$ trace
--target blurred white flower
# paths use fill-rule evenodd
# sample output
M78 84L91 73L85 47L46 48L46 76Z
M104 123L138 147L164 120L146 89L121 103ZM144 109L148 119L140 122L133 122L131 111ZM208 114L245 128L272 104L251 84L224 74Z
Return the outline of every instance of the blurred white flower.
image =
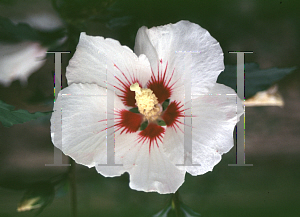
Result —
M13 80L19 80L23 83L26 83L28 77L44 65L47 49L49 48L41 45L41 42L24 40L16 43L0 41L0 85L9 86ZM51 31L63 27L63 24L58 15L52 7L51 2L46 0L34 0L22 1L18 0L8 4L0 4L0 12L1 16L7 18L16 24L21 23L27 24L33 28L44 31ZM62 44L65 38L58 42Z
M184 20L177 23L148 29L142 26L137 33L134 52L125 46L121 46L118 41L108 38L88 36L82 32L76 51L67 68L67 78L69 86L61 91L54 106L54 112L51 118L51 134L54 145L71 157L78 163L91 167L95 166L98 172L107 177L118 176L125 172L130 173L130 188L148 192L173 193L182 185L186 172L196 176L212 170L215 165L221 160L221 155L229 151L233 146L233 130L242 112L241 102L231 88L216 83L218 75L224 70L223 53L219 44L207 31L196 24ZM191 69L192 117L192 145L193 163L201 166L176 166L183 163L185 158L184 153L185 94L184 85L188 75L184 73L186 65L183 55L179 55L176 51L201 51L192 55L192 61L189 65ZM115 155L115 162L123 166L103 166L107 161L107 147L106 130L114 127ZM107 111L107 94L114 90L114 111ZM115 125L109 126L108 114L114 114ZM108 73L113 73L114 81L106 83ZM139 113L135 113L129 110L136 107ZM62 122L62 131L55 127Z
M42 47L39 43L35 42L23 42L15 44L0 44L0 83L5 86L9 86L13 80L19 80L23 83L27 83L27 78L34 72L40 68L45 62L46 52L47 52L47 48Z

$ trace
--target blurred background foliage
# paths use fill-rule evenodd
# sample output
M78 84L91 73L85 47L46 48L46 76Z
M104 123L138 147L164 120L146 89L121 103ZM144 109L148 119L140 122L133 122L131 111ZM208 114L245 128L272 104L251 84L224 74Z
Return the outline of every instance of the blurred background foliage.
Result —
M198 24L209 31L211 35L219 41L224 53L226 69L219 77L218 82L223 83L235 89L236 54L229 54L228 51L254 51L245 55L246 65L246 99L252 96L258 91L265 90L276 82L285 102L285 107L258 107L246 109L246 163L253 163L254 167L228 167L235 159L235 149L231 150L216 167L213 171L201 176L193 177L187 174L185 183L179 190L180 195L162 195L131 190L128 185L128 173L116 178L104 178L94 170L80 165L76 166L76 176L70 176L71 170L66 167L44 167L53 161L53 146L51 142L49 116L46 112L51 111L53 107L53 81L54 59L52 54L43 57L43 65L28 71L28 83L24 82L24 78L16 76L11 80L0 85L0 106L1 118L11 121L14 113L25 112L45 112L39 119L18 125L29 119L12 122L6 126L3 121L0 129L0 216L71 216L72 211L71 205L73 194L67 194L72 185L69 180L76 180L78 216L198 216L198 212L203 216L298 216L300 212L298 201L300 176L299 169L300 96L299 75L300 2L296 0L233 0L229 1L163 0L126 0L0 0L0 73L9 78L6 62L16 58L23 54L14 55L14 46L33 47L34 54L43 49L50 51L72 51L62 57L63 73L63 87L66 87L65 69L76 48L80 32L85 32L89 35L96 35L113 38L133 49L136 32L143 25L149 27L163 25L181 20L188 20ZM17 209L21 211L25 209L35 211L17 213ZM64 163L69 159L64 156ZM15 124L9 128L5 127Z

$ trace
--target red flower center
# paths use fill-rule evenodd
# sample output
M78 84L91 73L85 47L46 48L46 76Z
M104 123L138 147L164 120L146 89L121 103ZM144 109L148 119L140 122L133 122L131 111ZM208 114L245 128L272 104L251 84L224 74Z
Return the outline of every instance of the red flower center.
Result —
M159 103L162 104L165 100L169 99L173 91L174 85L176 82L171 83L174 71L174 69L170 77L168 79L166 75L168 64L166 64L165 71L159 70L156 76L152 70L152 76L147 84L147 88L152 90L157 98ZM144 118L142 114L136 113L124 109L116 112L117 117L118 116L116 125L117 130L121 130L121 134L124 133L132 133L137 132L140 128L143 122ZM139 132L137 140L141 144L148 143L150 152L151 147L155 142L158 147L158 140L162 142L165 131L164 127L158 125L158 122L154 121L150 121L147 127ZM126 106L132 107L136 107L135 92L130 90L130 86L138 81L140 87L142 88L141 83L134 77L129 78L121 71L123 78L115 77L119 82L119 87L115 87L122 92L118 95ZM162 114L159 119L162 119L165 123L167 127L171 127L175 129L179 128L178 124L184 124L178 120L185 115L183 115L184 110L182 108L183 106L180 102L172 101Z

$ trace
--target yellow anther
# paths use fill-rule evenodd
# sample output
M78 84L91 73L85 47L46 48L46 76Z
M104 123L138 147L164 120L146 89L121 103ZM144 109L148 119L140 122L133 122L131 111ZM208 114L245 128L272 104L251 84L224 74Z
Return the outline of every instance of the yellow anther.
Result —
M157 119L159 116L161 112L161 106L160 106L156 96L155 95L152 90L145 88L140 88L138 83L135 83L130 86L130 90L135 92L136 105L137 105L139 112L145 116L147 120L153 121Z
M141 93L141 88L140 88L138 83L135 83L131 85L130 88L131 91L134 91L139 94Z

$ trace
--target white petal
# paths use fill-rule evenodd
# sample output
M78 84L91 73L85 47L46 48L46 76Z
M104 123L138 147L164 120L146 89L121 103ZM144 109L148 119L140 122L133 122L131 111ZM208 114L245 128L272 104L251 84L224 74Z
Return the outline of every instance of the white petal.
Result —
M107 164L106 134L107 122L107 100L106 89L102 88L95 84L72 84L60 92L54 106L54 112L51 118L51 135L54 145L63 151L67 155L73 158L78 163L91 167L100 164ZM119 168L110 169L110 176L123 174L124 170ZM118 97L115 96L115 107L122 108L123 105ZM62 130L61 136L59 130L60 122Z
M224 85L216 84L210 91L209 93L198 97L192 100L192 125L193 123L192 136L193 142L192 146L193 164L201 164L201 166L186 167L187 171L193 175L197 175L205 173L212 170L215 165L221 160L221 155L229 151L233 146L233 131L235 126L243 112L242 104L240 100L232 89Z
M155 48L151 42L148 35L149 29L148 31L147 27L143 26L138 30L137 35L135 40L135 44L134 51L137 55L145 54L149 60L152 67L152 68L156 69L156 68L159 58Z
M180 128L179 130L178 127L175 131L175 129L171 127L167 127L165 135L163 142L163 145L164 151L169 160L175 164L183 164L184 162L184 125L180 124L178 125ZM177 168L181 169L185 169L184 167L180 166ZM183 121L183 118L180 118L181 121Z
M117 175L116 174L120 175L132 167L132 165L124 163L123 162L124 155L128 155L128 156L132 153L130 152L129 152L135 141L138 133L122 134L121 136L119 132L115 132L115 156L114 162L115 160L115 165L103 165L99 164L95 165L96 168L98 172L104 176L108 177L112 177Z
M112 89L113 85L120 86L120 83L115 79L114 83L112 82L106 83L107 73L113 73L118 78L124 82L126 82L125 76L131 82L133 78L136 78L145 86L151 75L150 63L144 54L138 57L127 46L121 46L119 42L113 39L100 37L88 36L84 33L81 33L79 43L75 53L71 60L70 60L66 75L68 80L68 84L77 83L92 83L97 84L100 86ZM119 94L118 89L115 93Z
M130 151L131 153L124 156L123 164L134 165L131 169L128 170L130 177L130 186L132 189L149 192L157 192L163 194L171 193L175 193L178 188L182 185L184 181L185 171L179 170L166 156L161 148L162 144L161 143L159 149L155 144L151 149L150 154L148 145L134 145Z
M179 78L184 79L182 76L184 71L185 71L183 62L184 56L188 51L192 53L191 77L192 89L192 93L204 93L208 91L208 89L212 87L216 81L219 74L224 70L223 53L219 44L209 33L209 32L198 25L187 21L181 21L175 24L169 24L164 26L154 27L150 29L143 27L139 30L136 39L135 51L138 55L145 54L149 59L152 68L155 72L158 66L164 70L168 61L167 73L169 77L174 70L173 82ZM162 65L157 61L162 60Z
M28 77L34 72L40 68L45 62L44 58L46 57L46 53L47 49L43 47L37 42L24 42L16 44L0 44L0 83L6 86L9 86L11 82L15 80L19 80L22 82L26 82Z
M124 169L130 174L130 187L136 190L148 192L156 192L164 194L169 193L173 193L181 186L184 181L185 171L178 168L170 161L164 152L162 141L157 140L158 148L156 143L152 144L151 148L149 153L149 142L142 143L138 141L138 135L140 131L133 133L126 133L120 134L120 131L115 131L115 160L116 164L122 164ZM96 166L97 170L102 174L109 174L109 170L115 167L101 166Z

